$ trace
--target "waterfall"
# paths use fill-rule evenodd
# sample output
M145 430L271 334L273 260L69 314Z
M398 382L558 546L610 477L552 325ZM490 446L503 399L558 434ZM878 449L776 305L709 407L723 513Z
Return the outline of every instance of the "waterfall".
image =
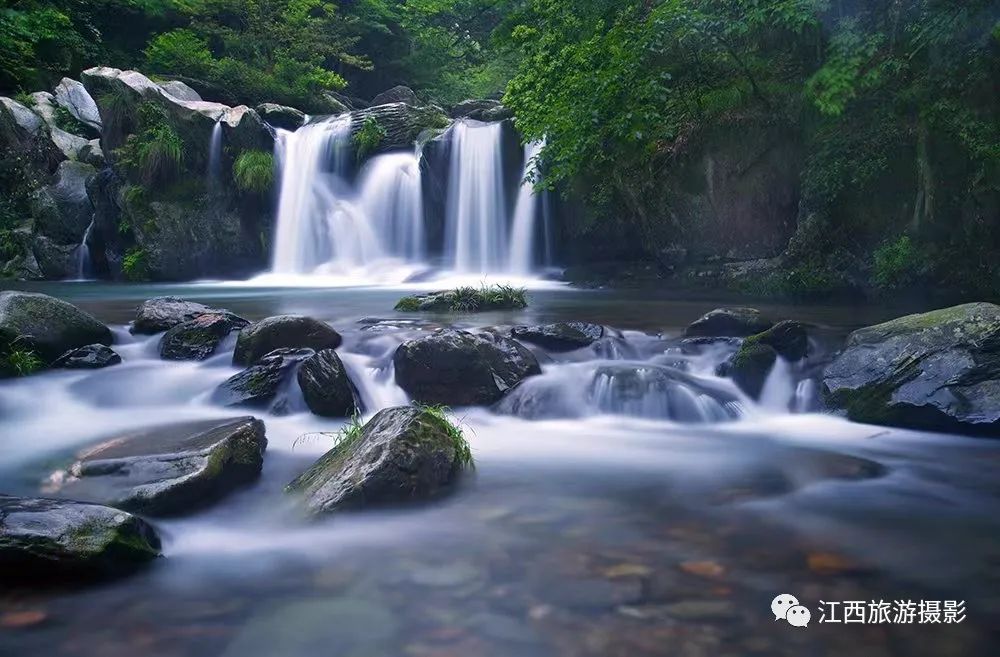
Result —
M482 273L502 271L507 262L507 218L501 150L502 123L485 124L473 121L459 121L452 129L452 139L446 219L445 257L456 271L463 273Z
M532 271L534 254L535 222L537 211L535 184L537 180L536 157L544 146L544 142L530 142L524 146L524 165L518 197L515 206L510 245L510 252L508 270L513 274L526 275Z
M419 161L418 156L412 153L401 152L382 155L374 158L367 164L361 175L359 202L363 212L374 222L379 235L383 236L386 250L393 255L415 262L423 261L426 255Z
M76 280L87 280L87 276L91 267L91 262L90 251L88 241L95 222L93 218L85 230L81 242L77 248L77 269Z
M209 147L207 176L209 180L210 185L216 185L220 179L221 173L222 128L222 121L217 121L214 125L212 130Z

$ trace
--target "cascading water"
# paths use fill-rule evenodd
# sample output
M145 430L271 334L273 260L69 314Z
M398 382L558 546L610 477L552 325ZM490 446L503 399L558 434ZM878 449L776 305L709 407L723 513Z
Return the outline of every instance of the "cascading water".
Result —
M221 172L222 131L222 125L221 121L217 121L213 127L210 139L208 158L208 163L207 176L211 185L217 184L220 178Z
M536 161L538 155L544 146L544 142L530 142L524 146L524 167L521 184L515 207L510 244L510 250L508 270L512 273L522 275L529 274L533 267L535 225L538 208L535 186L538 176Z
M94 220L93 218L86 228L80 243L76 250L77 260L77 267L76 280L86 280L91 268L91 260L89 244L89 238L94 225Z
M411 153L401 152L378 156L367 164L361 175L359 203L364 213L375 225L378 232L383 238L387 250L394 255L416 262L422 261L426 254L419 158Z
M502 272L507 262L507 216L501 151L502 124L461 121L453 126L447 207L445 257L455 271L462 273Z

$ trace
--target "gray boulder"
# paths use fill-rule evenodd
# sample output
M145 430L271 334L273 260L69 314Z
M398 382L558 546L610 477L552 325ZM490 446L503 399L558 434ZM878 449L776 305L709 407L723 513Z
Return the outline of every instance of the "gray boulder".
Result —
M766 318L757 309L742 307L730 307L716 309L704 315L686 328L685 337L743 337L753 335L765 331L773 326L773 322Z
M166 296L146 300L139 307L130 329L133 334L153 334L165 331L181 323L192 320L203 314L217 315L221 314L225 315L233 321L247 323L243 319L223 309L212 308L196 302L187 301L173 296Z
M291 107L270 103L264 103L257 106L256 111L265 122L275 127L293 131L301 127L305 124L307 118L305 114L297 109Z
M104 504L129 511L152 515L177 515L201 508L256 480L259 476L267 443L264 424L251 416L232 419L197 421L139 430L114 437L99 445L85 450L69 468L50 477L55 494L62 497Z
M0 292L0 353L14 348L33 351L46 363L50 363L69 350L93 344L111 345L112 335L110 329L87 313L66 302L43 294L13 291Z
M217 388L212 398L214 402L227 406L266 408L275 414L285 413L288 409L288 399L284 393L290 384L291 378L302 362L315 354L312 349L286 349L275 349L246 369L229 378Z
M353 437L346 438L323 456L307 471L288 485L286 490L301 497L304 508L311 514L321 514L341 509L383 504L395 504L426 499L438 494L454 481L463 468L471 466L471 456L461 434L439 413L417 407L397 407L381 410Z
M154 529L144 521L123 511L103 506L78 502L35 498L24 498L0 495L0 580L7 582L22 582L37 585L43 583L63 583L67 580L84 580L125 574L160 555L160 541Z
M247 321L232 314L224 313L204 313L170 328L162 337L160 343L160 357L166 360L204 360L214 354L220 343L234 330L238 330L248 325Z
M375 106L393 103L405 103L414 106L422 105L416 95L410 88L402 85L398 85L375 96L371 101L371 105Z
M499 101L487 99L469 99L456 104L449 113L454 119L465 118L486 122L500 121L514 117L513 113Z
M342 341L340 334L324 322L308 317L297 315L284 315L266 318L254 323L241 331L234 352L233 363L239 365L248 365L257 361L274 350L284 348L307 348L315 351L338 348Z
M925 313L906 316L881 324L857 330L850 335L845 348L824 371L823 392L829 406L846 410L849 417L856 421L887 425L975 434L1000 435L1000 306L987 303L971 303Z
M350 417L360 411L359 396L340 358L333 349L324 349L304 360L297 373L297 380L305 402L310 411L317 415L328 417Z
M61 244L79 244L87 227L93 219L94 209L87 192L87 183L97 172L93 166L82 162L66 160L58 165L55 182L39 190L32 204L35 230Z
M495 403L510 389L526 378L542 372L535 357L527 348L512 340L491 333L476 334L455 330L440 330L431 335L407 341L398 347L393 358L397 383L415 400L422 403L456 406L483 405Z
M98 369L118 364L122 362L121 356L107 346L99 344L92 344L69 351L61 356L52 364L52 368L75 369Z
M179 100L200 102L204 100L195 90L185 83L179 80L169 80L171 81L161 82L160 85L169 95Z
M366 156L401 149L412 149L422 131L445 128L450 124L450 120L440 108L434 106L418 107L405 103L399 102L373 106L366 109L351 112L352 126L352 134L356 137L370 117L386 132L381 140L367 151Z
M71 113L77 120L93 129L99 134L102 128L102 122L98 107L94 100L81 82L64 77L55 89L55 101Z
M519 326L512 329L511 335L514 339L535 344L549 350L558 352L569 351L589 346L604 336L605 332L604 326L582 322L561 322L552 324L533 326Z

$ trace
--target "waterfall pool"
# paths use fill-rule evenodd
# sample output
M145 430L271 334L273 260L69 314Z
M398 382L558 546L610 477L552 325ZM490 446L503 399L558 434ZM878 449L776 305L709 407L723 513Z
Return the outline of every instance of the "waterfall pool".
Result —
M157 357L158 336L131 336L125 327L141 300L169 294L229 309L249 319L296 312L330 322L345 338L339 351L370 412L408 401L391 379L391 353L407 337L445 323L468 328L586 320L618 329L594 347L563 354L538 352L544 372L522 390L519 408L453 409L472 446L477 468L448 498L409 508L351 512L307 524L293 513L281 488L330 447L331 436L345 423L300 412L278 417L262 412L269 444L260 481L217 505L189 516L154 521L164 540L164 558L133 577L79 590L0 590L0 654L211 657L380 656L551 656L898 655L902 656L995 655L1000 611L1000 482L1000 442L872 427L813 411L809 374L789 366L773 373L758 405L713 373L727 349L684 351L676 339L685 325L722 302L629 291L533 290L526 311L420 317L391 310L403 288L272 288L256 285L14 284L71 301L112 326L123 364L94 372L50 372L0 385L0 493L37 495L54 457L121 431L188 419L242 416L247 411L214 406L207 400L214 387L234 373L231 339L207 362L166 362ZM822 604L831 602L962 601L967 613L962 623L820 623ZM899 315L906 309L885 306L758 306L770 316L814 322L832 342L851 329ZM770 601L779 594L792 594L813 612L805 629L774 620ZM639 367L640 396L616 389L615 367ZM656 372L684 371L661 386Z

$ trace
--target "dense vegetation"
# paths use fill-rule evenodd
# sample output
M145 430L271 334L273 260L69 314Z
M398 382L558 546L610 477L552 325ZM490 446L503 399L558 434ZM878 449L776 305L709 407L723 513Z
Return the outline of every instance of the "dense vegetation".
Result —
M547 139L542 159L548 184L586 202L569 230L598 245L627 239L637 246L627 255L654 258L688 227L663 179L731 132L777 131L798 159L798 225L780 268L746 284L750 290L798 295L861 287L890 290L935 282L971 293L993 293L1000 285L992 259L1000 244L1000 92L1000 4L994 0L516 0L95 0L10 0L0 12L0 92L11 94L50 88L60 77L97 64L139 68L153 75L196 80L223 100L284 102L308 111L321 111L330 92L367 97L398 83L408 84L426 99L446 105L470 97L503 97L525 139ZM133 165L152 181L185 156L175 149L151 149L140 138L130 145ZM245 184L254 188L264 185L265 162L242 162ZM374 124L360 138L377 140Z

